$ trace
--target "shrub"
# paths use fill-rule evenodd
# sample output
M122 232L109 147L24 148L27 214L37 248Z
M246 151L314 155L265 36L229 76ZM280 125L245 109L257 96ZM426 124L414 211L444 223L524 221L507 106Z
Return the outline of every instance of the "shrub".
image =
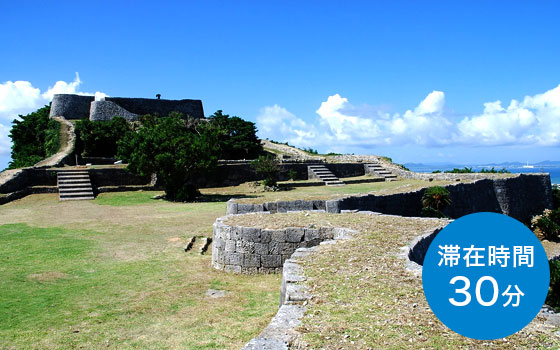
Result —
M504 168L500 169L502 170L496 170L493 166L491 169L487 169L483 168L478 172L481 173L509 173L511 172Z
M533 217L531 221L531 226L535 233L541 234L544 239L551 240L557 240L560 235L560 210L555 210L545 209L542 215L538 215Z
M318 155L318 151L310 147L311 148L303 148L303 152L304 151L310 154L314 155Z
M251 162L251 165L257 174L263 178L263 185L267 187L276 187L278 179L280 170L280 166L278 161L276 157L271 156L267 155L268 156L260 156L255 160Z
M453 168L455 169L445 171L445 173L474 173L474 170L473 172L472 167L464 167L463 169Z
M118 152L118 144L122 139L126 139L128 134L133 133L133 126L123 118L118 116L108 121L91 121L87 119L76 121L76 131L77 139L75 152L84 157L115 157Z
M550 274L550 281L548 294L546 299L546 303L556 309L560 308L560 260L549 260Z
M444 218L446 217L442 212L434 208L430 207L423 207L421 211L421 216L425 217Z
M297 176L297 171L296 171L293 169L292 169L288 171L288 175L289 179L293 181L294 180L296 180Z
M20 120L16 119L12 122L13 124L9 136L13 142L11 154L12 161L9 164L9 168L19 168L33 165L45 158L57 152L59 148L59 138L60 124L56 121L49 118L50 110L50 106L48 105L26 115L20 115Z
M556 210L560 208L560 190L556 184L552 189L553 208L555 210Z
M451 204L451 200L449 191L445 188L440 186L434 186L426 189L422 197L422 205L425 210L426 214L432 213L432 214L437 212L441 213L444 208Z

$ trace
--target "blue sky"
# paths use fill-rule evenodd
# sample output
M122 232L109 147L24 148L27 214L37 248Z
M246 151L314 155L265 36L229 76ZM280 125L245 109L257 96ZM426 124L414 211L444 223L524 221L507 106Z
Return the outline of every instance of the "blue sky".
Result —
M256 122L261 136L321 151L387 155L399 162L448 162L471 164L488 162L560 160L560 25L560 6L559 2L483 1L252 1L148 2L137 1L55 2L18 1L1 3L0 9L0 169L5 166L9 158L9 141L6 136L12 119L19 113L27 113L48 102L53 93L104 93L110 96L151 97L202 99L207 116L217 109Z

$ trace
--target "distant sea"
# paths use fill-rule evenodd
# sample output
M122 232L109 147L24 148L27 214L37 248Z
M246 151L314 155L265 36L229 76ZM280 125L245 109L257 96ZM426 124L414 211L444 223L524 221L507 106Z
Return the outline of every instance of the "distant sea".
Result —
M560 184L560 167L550 166L543 166L535 165L533 169L524 168L516 166L494 166L495 170L500 170L504 168L512 173L549 173L551 178L551 184ZM411 164L409 165L405 164L411 171L420 172L425 172L430 173L437 170L445 171L446 170L451 170L454 168L462 168L466 166L449 166L449 165L442 166L423 164ZM472 167L473 171L478 171L483 168L490 169L493 167L491 166L467 166L468 167Z

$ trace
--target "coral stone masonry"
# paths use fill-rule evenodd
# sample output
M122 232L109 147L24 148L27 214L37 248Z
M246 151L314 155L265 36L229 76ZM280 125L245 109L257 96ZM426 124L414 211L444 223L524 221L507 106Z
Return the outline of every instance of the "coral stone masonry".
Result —
M84 96L69 94L55 94L52 101L50 116L62 116L69 119L109 120L117 116L121 116L128 120L136 120L140 115L151 114L155 114L161 116L166 116L173 112L179 112L186 116L190 116L194 118L204 118L204 112L201 100L193 100L189 99L173 100L138 98L106 97L100 101L96 101L94 96Z

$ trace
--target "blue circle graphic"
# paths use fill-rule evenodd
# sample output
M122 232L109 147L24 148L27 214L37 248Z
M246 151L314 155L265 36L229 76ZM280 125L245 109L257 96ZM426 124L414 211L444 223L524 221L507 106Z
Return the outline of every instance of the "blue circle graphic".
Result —
M422 277L425 296L431 308L440 321L452 330L464 336L475 339L488 340L506 337L522 329L533 320L540 310L547 295L549 283L549 268L547 256L539 240L528 228L518 221L505 215L493 213L475 213L457 219L444 228L431 243L424 259Z

